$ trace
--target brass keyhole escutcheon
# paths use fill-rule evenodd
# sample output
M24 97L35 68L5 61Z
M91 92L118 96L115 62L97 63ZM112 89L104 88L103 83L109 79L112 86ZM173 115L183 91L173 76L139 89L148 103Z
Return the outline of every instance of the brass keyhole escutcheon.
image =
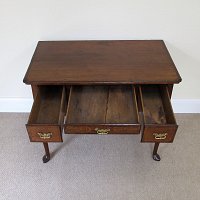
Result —
M43 133L39 132L38 134L41 139L50 139L52 137L52 133Z
M167 135L167 133L153 133L154 136L156 140L162 140L166 139Z
M101 135L108 134L110 130L111 129L103 129L95 128L96 133Z

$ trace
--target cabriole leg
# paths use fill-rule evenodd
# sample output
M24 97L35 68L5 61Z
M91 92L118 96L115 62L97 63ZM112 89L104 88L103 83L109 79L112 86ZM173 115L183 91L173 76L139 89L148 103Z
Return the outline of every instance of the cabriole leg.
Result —
M153 151L153 159L156 161L160 161L161 159L157 152L159 144L160 143L155 143Z
M45 150L45 155L43 157L43 163L47 163L50 159L50 154L49 150L48 143L44 142L43 143Z

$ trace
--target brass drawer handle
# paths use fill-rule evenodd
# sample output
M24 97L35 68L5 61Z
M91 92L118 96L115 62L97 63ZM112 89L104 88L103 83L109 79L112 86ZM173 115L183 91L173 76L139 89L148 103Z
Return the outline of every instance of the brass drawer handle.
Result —
M95 130L97 133L98 134L103 135L104 134L108 134L110 130L111 129L101 129L95 128Z
M52 137L52 133L41 133L39 132L38 134L41 139L50 139Z
M153 133L153 134L156 140L157 139L158 140L162 140L166 139L167 135L167 133Z

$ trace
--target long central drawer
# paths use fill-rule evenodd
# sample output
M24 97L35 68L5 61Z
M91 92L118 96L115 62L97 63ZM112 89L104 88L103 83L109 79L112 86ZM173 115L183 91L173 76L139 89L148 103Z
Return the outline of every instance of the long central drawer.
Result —
M139 134L140 130L140 126L138 116L138 110L136 98L135 87L130 85L123 86L72 86L70 91L69 100L66 119L64 127L65 127L65 133L69 133L78 134L80 133L89 134Z

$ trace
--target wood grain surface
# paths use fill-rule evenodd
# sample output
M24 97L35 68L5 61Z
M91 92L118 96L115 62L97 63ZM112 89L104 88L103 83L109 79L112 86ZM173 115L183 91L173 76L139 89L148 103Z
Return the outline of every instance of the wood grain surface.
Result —
M134 95L135 95L131 86L73 86L72 91L70 97L70 101L68 106L67 119L66 123L82 124L86 123L91 124L97 123L102 124L106 123L109 124L126 124L124 123L131 124L138 123L137 110Z
M123 124L137 122L138 119L137 110L136 104L134 100L135 94L131 86L125 86L121 85L119 86L110 86L109 88L109 92L107 108L106 119L106 123L121 123Z
M163 41L161 40L138 40L126 41L121 40L121 41L39 41L37 47L31 61L30 65L24 78L24 82L27 84L37 85L42 84L66 84L70 85L81 84L162 84L171 84L180 82L181 78L173 62Z
M165 110L164 110L162 98L160 92L159 86L155 85L144 85L146 86L141 86L142 99L143 103L143 107L144 117L145 123L150 124L166 124Z
M63 86L40 86L39 88L39 92L33 105L33 106L29 120L28 124L57 124L59 120L60 109L61 105L62 91Z
M69 102L67 118L67 123L77 123L75 124L84 123L103 123L105 122L106 114L106 110L108 94L108 87L106 86L73 86L72 89Z

